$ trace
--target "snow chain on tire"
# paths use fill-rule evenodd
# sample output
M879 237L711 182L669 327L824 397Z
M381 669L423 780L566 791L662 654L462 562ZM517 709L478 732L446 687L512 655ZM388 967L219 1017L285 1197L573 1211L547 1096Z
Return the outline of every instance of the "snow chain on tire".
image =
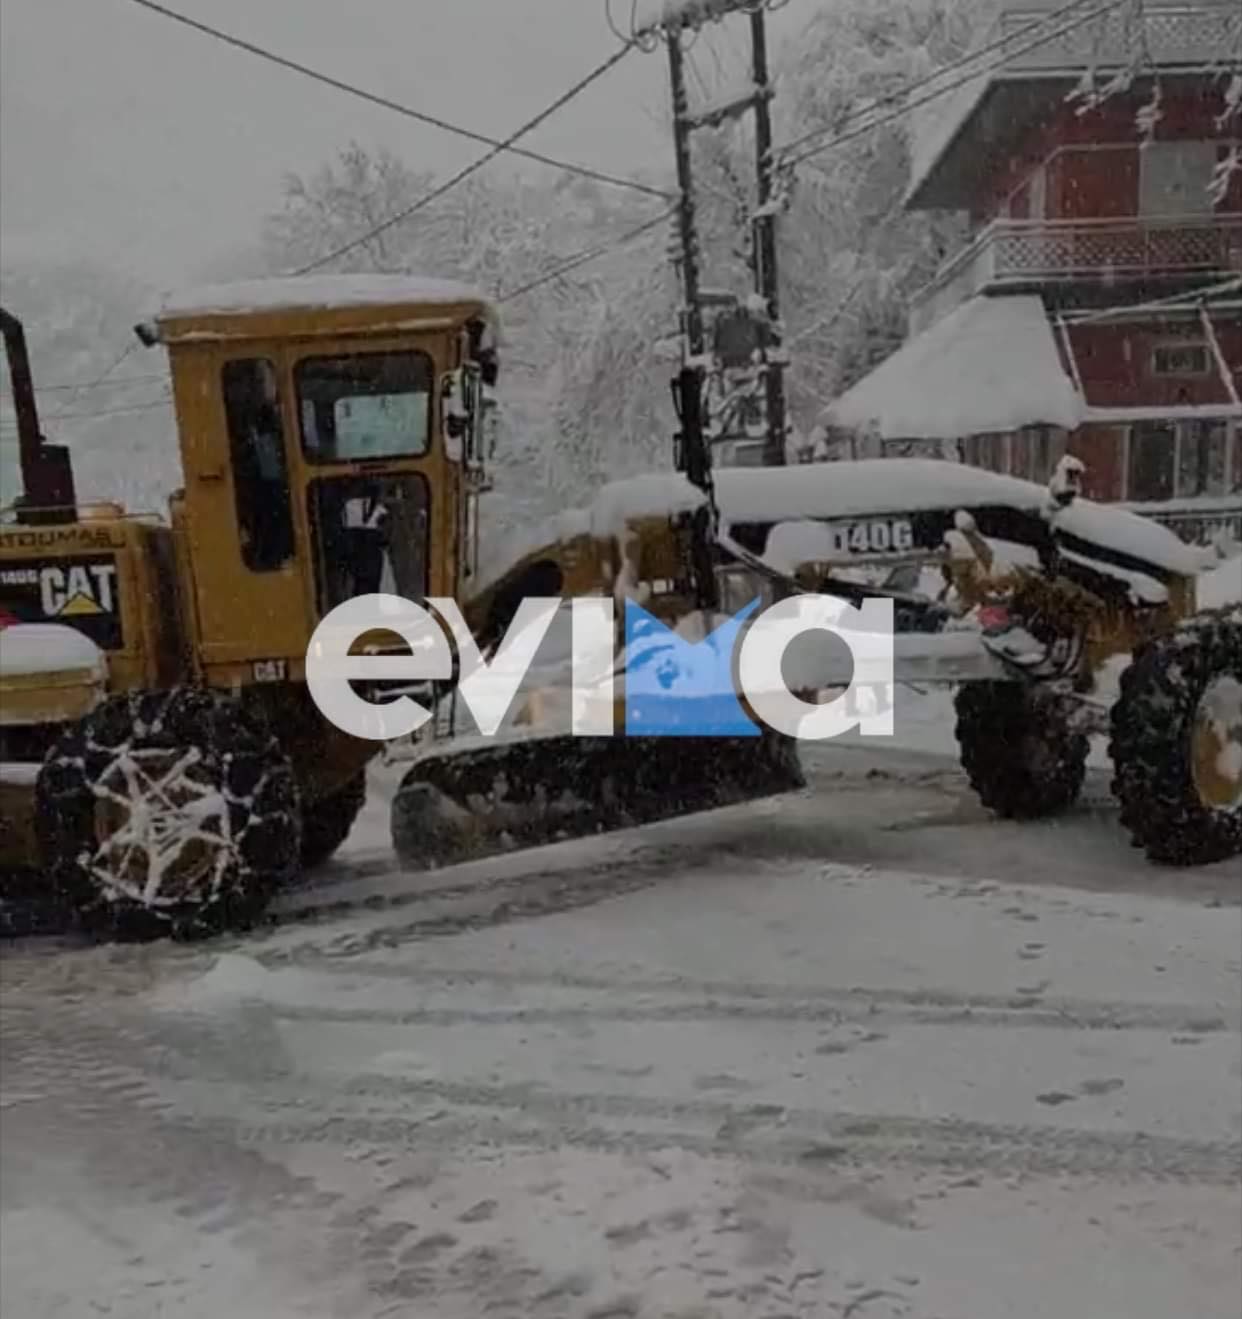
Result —
M1072 728L1055 700L1041 698L1040 691L1017 682L978 682L963 685L956 695L956 732L963 768L983 805L1005 819L1033 819L1053 815L1069 808L1077 800L1084 781L1089 742L1086 736Z
M1143 645L1122 675L1120 696L1112 711L1110 751L1114 767L1113 791L1120 803L1122 824L1152 861L1179 866L1206 864L1242 854L1242 807L1213 808L1205 804L1197 788L1192 763L1192 741L1199 704L1212 681L1229 677L1242 685L1242 606L1237 605L1189 617L1168 635Z
M251 925L277 888L298 873L301 822L296 779L279 743L262 722L224 694L181 687L167 692L135 692L114 697L65 730L49 752L36 784L37 827L54 884L63 899L90 929L140 937L156 934L190 937Z

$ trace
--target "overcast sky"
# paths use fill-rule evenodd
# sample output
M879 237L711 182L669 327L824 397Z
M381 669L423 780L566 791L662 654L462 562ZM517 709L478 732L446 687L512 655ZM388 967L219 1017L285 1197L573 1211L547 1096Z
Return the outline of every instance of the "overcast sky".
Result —
M351 139L388 146L416 166L444 169L460 166L483 148L363 104L218 43L124 0L4 0L0 17L0 235L5 263L89 258L161 283L175 282L255 238L262 215L277 205L284 172L311 170ZM168 0L169 6L320 69L482 132L501 135L532 115L616 48L600 0ZM663 55L635 53L527 141L544 151L619 172L669 161L672 151L660 127L667 97ZM743 48L746 21L737 18L701 52L704 66ZM806 17L820 0L796 0L774 18L775 36ZM629 0L614 0L614 12L628 19Z

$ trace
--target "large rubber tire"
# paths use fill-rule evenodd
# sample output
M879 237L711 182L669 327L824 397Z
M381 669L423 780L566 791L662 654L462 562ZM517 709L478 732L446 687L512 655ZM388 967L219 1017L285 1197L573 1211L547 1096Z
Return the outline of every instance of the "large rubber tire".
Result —
M1242 683L1242 605L1185 619L1173 633L1142 646L1122 675L1120 696L1112 711L1110 751L1114 766L1113 790L1121 805L1121 820L1136 846L1144 849L1150 861L1177 866L1201 865L1224 860L1242 853L1242 804L1229 809L1206 806L1196 785L1192 761L1192 738L1198 708L1210 683L1225 676Z
M296 780L286 755L261 720L221 693L180 687L160 693L132 693L112 698L65 731L49 751L36 784L36 824L55 888L88 930L128 937L195 937L252 926L276 890L298 873L301 821Z
M1053 701L1040 699L1039 691L1016 682L976 682L961 686L956 697L956 730L962 765L982 804L1002 818L1021 820L1049 817L1068 809L1077 800L1084 780L1089 744L1087 736L1072 729Z
M346 840L366 800L366 772L362 771L330 796L316 800L302 813L301 864L304 870L312 869L326 862Z

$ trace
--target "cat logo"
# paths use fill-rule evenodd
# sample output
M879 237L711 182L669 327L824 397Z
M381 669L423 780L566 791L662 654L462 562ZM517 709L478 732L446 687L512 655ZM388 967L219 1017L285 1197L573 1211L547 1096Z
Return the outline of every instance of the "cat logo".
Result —
M112 613L114 609L116 567L114 563L93 563L66 566L48 566L41 569L39 580L42 609L46 617L70 618Z

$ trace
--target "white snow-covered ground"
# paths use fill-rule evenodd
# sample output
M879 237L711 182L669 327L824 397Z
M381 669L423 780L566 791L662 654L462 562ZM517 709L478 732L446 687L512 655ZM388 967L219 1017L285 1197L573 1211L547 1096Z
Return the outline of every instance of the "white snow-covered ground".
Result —
M1234 867L1162 872L1131 853L1108 808L1091 802L1064 819L1026 827L991 821L971 800L953 763L933 753L844 746L816 753L806 794L423 875L397 875L382 838L383 778L355 838L316 889L287 898L274 931L208 948L9 947L0 969L0 1311L32 1319L79 1315L342 1319L527 1319L1065 1319L1234 1319L1242 1281L1242 1080L1239 883Z

